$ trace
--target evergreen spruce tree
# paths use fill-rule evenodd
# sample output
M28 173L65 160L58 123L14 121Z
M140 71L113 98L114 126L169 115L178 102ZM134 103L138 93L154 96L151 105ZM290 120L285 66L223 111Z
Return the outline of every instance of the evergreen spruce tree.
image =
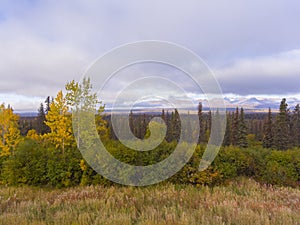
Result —
M46 105L45 114L49 114L48 113L50 110L50 105L51 103L50 96L48 96L45 101ZM53 103L53 98L52 101Z
M184 141L185 139L188 143L192 143L193 141L193 136L194 138L191 128L192 128L191 119L190 120L191 116L189 110L188 113L187 118L186 122L187 120L185 127L186 125L184 133Z
M205 113L203 116L204 129L203 132L205 133L203 142L205 143L208 142L210 137L212 124L212 113L210 109L207 115Z
M293 112L292 122L293 124L293 130L291 135L294 141L294 146L296 147L300 147L300 108L299 104L297 104Z
M161 114L162 121L163 119L166 123L166 118L165 111L166 110L162 109L162 116Z
M176 140L178 142L180 140L181 130L180 117L177 109L175 109L174 115L172 112L172 122L173 126L172 124L173 132L173 140Z
M40 107L38 110L38 114L36 120L36 126L35 131L36 129L37 134L41 134L42 135L46 133L49 133L50 132L50 128L47 126L45 122L46 122L46 117L44 116L46 116L43 103L42 104L41 102Z
M203 114L202 110L203 110L202 104L203 103L199 102L198 108L198 112L199 128L199 136L198 143L204 143L206 141L205 132L204 122L203 118Z
M244 148L248 147L247 133L248 135L247 126L245 120L244 110L245 109L241 108L240 115L238 119L239 119L238 126L238 139L237 143L239 147Z
M142 117L141 126L140 124L141 128L140 127L141 130L141 139L144 139L145 135L146 135L147 127L146 114L144 113Z
M133 118L133 114L132 110L130 110L129 119L129 126L131 131L135 136L135 131Z
M169 113L167 110L166 119L167 129L167 133L166 138L167 142L171 142L173 139L173 130L172 123L173 111L171 117Z
M274 147L278 149L279 150L285 150L289 148L289 130L290 132L289 125L289 112L288 105L286 102L286 98L282 99L280 106L279 113L277 116L276 121L275 131L274 140Z
M237 145L238 143L239 126L239 110L237 106L235 113L232 114L232 119L231 136L231 144L233 145Z
M221 118L221 116L219 111L218 109L211 115L213 116L212 125L213 129L215 129L213 135L211 135L211 143L214 145L218 145L222 144L221 142L223 137L223 133L222 133L226 128L222 127Z
M268 117L267 115L266 121L264 125L264 130L263 143L263 147L266 148L272 148L274 145L273 125L272 116L271 108L269 108Z
M136 126L137 131L137 135L136 137L140 139L142 139L142 119L140 114L138 114L137 117L137 123L135 124Z
M223 144L225 146L229 146L231 143L231 128L232 124L231 117L231 113L229 112L227 112L227 116L226 114L227 120L225 134Z

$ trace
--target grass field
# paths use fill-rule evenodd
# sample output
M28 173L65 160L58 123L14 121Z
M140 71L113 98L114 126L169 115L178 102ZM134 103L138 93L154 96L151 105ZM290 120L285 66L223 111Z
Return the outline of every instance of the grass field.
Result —
M166 184L143 188L129 187L109 187L95 186L53 190L28 187L0 187L0 224L73 224L155 224L253 224L257 225L278 224L300 224L300 190L298 189L262 186L254 181L243 178L227 185L211 188L207 187L181 186Z

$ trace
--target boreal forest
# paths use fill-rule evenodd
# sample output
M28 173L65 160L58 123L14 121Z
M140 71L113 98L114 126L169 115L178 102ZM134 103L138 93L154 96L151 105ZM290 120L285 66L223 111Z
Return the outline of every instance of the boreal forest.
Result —
M137 152L124 146L117 138L111 124L111 115L105 112L105 107L92 92L90 80L85 78L83 84L73 81L66 84L64 91L59 91L56 97L46 97L46 101L40 104L37 116L29 117L20 116L14 113L12 106L3 103L0 108L0 184L60 187L95 184L112 185L112 182L95 172L84 159L77 147L72 128L72 107L74 103L74 93L79 90L87 95L98 106L95 116L96 129L101 139L110 153L119 160L134 165L149 165L163 160L169 156L175 148L180 138L180 117L177 109L164 109L159 113L131 111L128 117L130 129L137 138L144 139L149 136L149 121L156 116L162 118L167 127L166 135L162 143L152 151L144 152ZM244 109L238 107L234 110L226 111L227 123L223 144L219 153L208 169L198 172L198 166L210 136L213 112L204 109L199 101L198 111L193 113L188 112L185 116L190 117L196 117L200 128L197 147L191 159L178 173L168 179L167 182L199 186L204 185L213 186L227 182L238 177L249 177L263 184L269 184L293 186L299 186L300 182L300 113L299 104L291 107L287 104L286 99L282 99L279 110L272 112L270 108L268 113L245 113Z

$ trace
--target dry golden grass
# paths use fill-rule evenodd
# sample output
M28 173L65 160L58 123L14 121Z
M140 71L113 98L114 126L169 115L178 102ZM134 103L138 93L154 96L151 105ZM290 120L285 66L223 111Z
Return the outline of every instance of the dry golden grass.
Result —
M272 224L300 224L300 189L261 186L252 180L242 179L237 182L233 182L226 186L220 186L212 189L208 187L179 186L168 184L143 188L127 187L103 187L99 186L79 187L61 190L50 190L27 187L0 187L0 224L60 224L123 224L173 224L247 224L263 225Z

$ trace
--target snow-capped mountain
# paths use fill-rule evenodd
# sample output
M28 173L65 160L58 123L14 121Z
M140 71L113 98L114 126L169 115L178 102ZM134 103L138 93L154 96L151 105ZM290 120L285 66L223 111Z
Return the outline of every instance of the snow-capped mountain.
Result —
M227 109L232 109L238 107L242 107L247 110L260 111L264 111L269 109L267 108L270 108L275 111L278 110L282 99L280 98L271 98L251 97L224 97L224 102L225 104ZM287 98L288 107L292 110L293 110L296 105L300 104L300 100L296 98ZM202 102L204 107L208 107L208 103L207 100L198 100Z

